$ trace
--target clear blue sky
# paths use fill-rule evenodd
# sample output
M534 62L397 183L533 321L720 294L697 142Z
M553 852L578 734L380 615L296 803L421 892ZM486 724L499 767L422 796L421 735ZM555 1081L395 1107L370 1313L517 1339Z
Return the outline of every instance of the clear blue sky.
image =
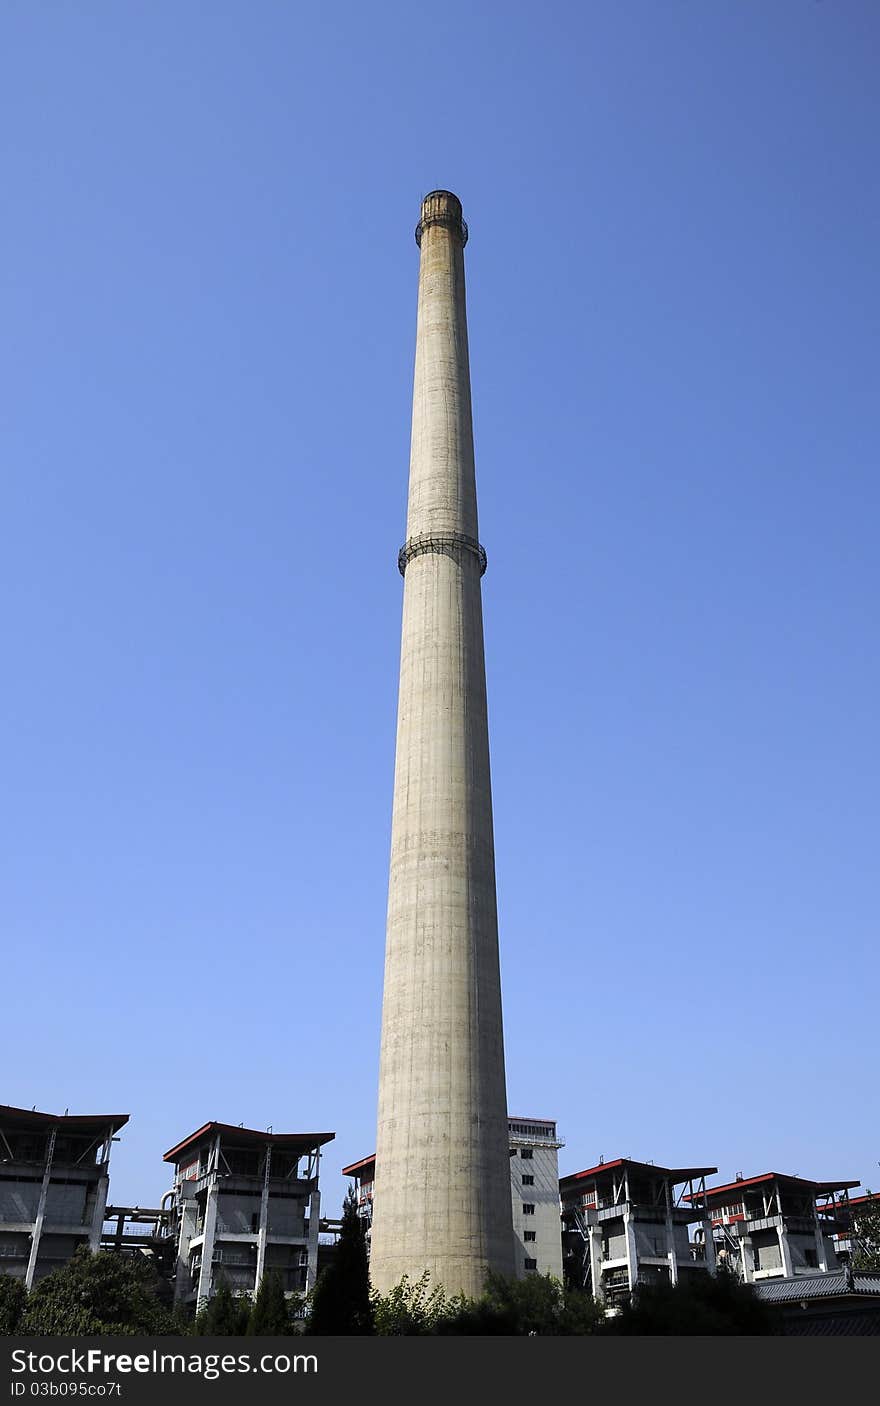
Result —
M373 1150L401 596L396 554L404 533L418 254L412 235L422 193L444 185L464 200L481 529L491 562L484 585L510 1110L558 1118L564 1171L620 1155L754 1172L770 1169L877 1183L878 524L878 7L873 0L619 0L577 4L129 3L18 3L2 19L2 695L2 1101L52 1110L131 1112L110 1190L115 1200L154 1202L167 1183L161 1152L205 1120L336 1130L325 1186L330 1210L343 1194L339 1166Z

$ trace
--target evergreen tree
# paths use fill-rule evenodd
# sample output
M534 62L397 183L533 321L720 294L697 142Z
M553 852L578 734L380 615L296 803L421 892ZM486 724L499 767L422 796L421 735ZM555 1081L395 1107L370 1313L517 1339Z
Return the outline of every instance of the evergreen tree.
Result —
M108 1251L91 1252L83 1246L70 1261L37 1281L28 1299L18 1330L23 1335L71 1336L78 1335L170 1335L178 1331L173 1316L161 1301L161 1286L153 1266L143 1256L130 1256Z
M23 1280L1 1273L0 1278L0 1335L9 1336L17 1333L26 1302L26 1292Z
M215 1293L198 1313L194 1324L194 1334L201 1336L241 1336L246 1333L251 1313L250 1300L246 1296L233 1295L226 1281L221 1281Z
M276 1272L270 1271L263 1276L247 1325L247 1335L264 1336L290 1335L293 1331L290 1312L280 1275Z
M317 1335L368 1335L373 1333L373 1309L370 1292L365 1231L362 1220L357 1211L357 1200L354 1190L350 1187L344 1202L341 1230L334 1258L320 1276L311 1299L307 1332Z

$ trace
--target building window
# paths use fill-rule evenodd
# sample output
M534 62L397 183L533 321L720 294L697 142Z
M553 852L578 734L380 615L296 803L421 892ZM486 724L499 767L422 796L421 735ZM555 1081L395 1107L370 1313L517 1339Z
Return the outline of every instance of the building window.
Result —
M804 1253L804 1259L805 1263L808 1267L817 1268L818 1264L817 1251L813 1248L805 1248Z
M533 1150L530 1148L524 1148L520 1150L520 1155L522 1159L532 1159L533 1155Z
M534 1215L535 1211L535 1205L532 1203L524 1203L522 1209L524 1215Z
M525 1186L530 1186L534 1184L534 1176L529 1174L522 1174L522 1184Z
M534 1258L525 1257L524 1266L526 1271L533 1271L537 1270L537 1260Z
M528 1242L536 1240L536 1231L525 1231L523 1237L524 1241Z

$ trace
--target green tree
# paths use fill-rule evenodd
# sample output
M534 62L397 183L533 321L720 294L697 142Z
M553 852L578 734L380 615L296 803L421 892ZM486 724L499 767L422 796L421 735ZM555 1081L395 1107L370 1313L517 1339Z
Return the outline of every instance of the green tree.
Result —
M601 1311L591 1296L572 1288L567 1288L551 1275L531 1273L522 1279L508 1277L490 1270L486 1276L484 1294L476 1301L459 1300L451 1316L439 1318L434 1331L440 1335L582 1335L594 1332L601 1317Z
M251 1311L246 1331L250 1336L266 1336L289 1335L294 1331L290 1311L279 1272L270 1271L264 1274Z
M18 1331L19 1325L26 1303L26 1292L23 1280L1 1273L0 1278L0 1335L6 1336L13 1335Z
M868 1190L867 1195L870 1199L862 1206L855 1207L852 1211L852 1267L856 1270L880 1270L880 1196Z
M306 1332L316 1335L368 1335L374 1332L374 1310L370 1292L365 1231L362 1219L358 1214L356 1194L350 1187L344 1202L340 1234L332 1261L322 1272L311 1297Z
M639 1285L634 1294L632 1303L624 1307L619 1314L606 1319L603 1332L613 1335L715 1336L744 1335L769 1335L778 1331L773 1313L759 1298L750 1285L740 1282L732 1272L722 1270L715 1275L702 1272L692 1273L674 1286L666 1282Z
M430 1335L436 1333L439 1325L469 1307L465 1298L450 1300L440 1285L430 1287L430 1273L426 1270L417 1281L411 1282L406 1274L385 1296L374 1292L371 1297L375 1334L383 1336Z
M577 1335L592 1332L601 1316L601 1312L592 1297L572 1288L567 1288L557 1279L549 1274L531 1273L520 1279L489 1271L483 1300L512 1323L516 1335Z
M203 1336L242 1336L247 1332L251 1311L250 1300L245 1296L233 1295L227 1282L221 1281L216 1291L206 1304L197 1314L194 1325L194 1335Z
M161 1300L162 1287L153 1266L143 1256L129 1256L107 1251L92 1253L83 1246L69 1262L38 1280L29 1297L17 1331L24 1335L71 1336L78 1335L170 1335L178 1331L172 1314Z

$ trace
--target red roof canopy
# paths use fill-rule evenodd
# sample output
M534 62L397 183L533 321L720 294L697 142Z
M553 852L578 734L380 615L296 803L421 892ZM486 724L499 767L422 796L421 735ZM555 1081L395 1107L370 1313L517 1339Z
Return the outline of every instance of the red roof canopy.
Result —
M855 1198L849 1197L848 1204L850 1207L857 1206L861 1206L875 1201L880 1200L880 1193L867 1193Z
M129 1114L83 1115L56 1115L4 1105L0 1105L0 1122L15 1123L30 1127L43 1129L62 1128L86 1133L90 1131L100 1132L110 1127L114 1133L129 1121Z
M371 1155L342 1168L342 1175L354 1175L359 1171L371 1165L375 1166L376 1154Z
M298 1150L303 1153L327 1143L335 1138L334 1132L297 1133L278 1133L249 1129L239 1126L212 1121L207 1123L165 1153L163 1159L167 1162L176 1162L183 1151L217 1134L234 1135L239 1144L245 1146L284 1146L294 1151Z
M725 1194L768 1182L778 1181L786 1185L811 1191L815 1194L830 1193L859 1186L859 1181L820 1182L791 1175L768 1172L753 1177L738 1179L731 1183L706 1188L705 1198L708 1203ZM694 1199L702 1199L702 1193L695 1193Z
M620 1158L610 1161L606 1161L588 1169L560 1178L560 1187L565 1187L586 1179L597 1178L603 1174L619 1168L629 1168L641 1174L667 1177L674 1183L684 1182L694 1178L716 1173L718 1167L669 1168L651 1163L644 1163L625 1158Z

